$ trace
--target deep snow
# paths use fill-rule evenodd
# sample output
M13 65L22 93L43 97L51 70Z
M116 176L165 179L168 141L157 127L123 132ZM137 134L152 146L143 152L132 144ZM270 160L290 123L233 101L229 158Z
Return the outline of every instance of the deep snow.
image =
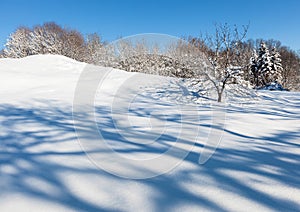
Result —
M127 158L140 159L152 158L163 153L173 145L178 135L178 129L183 129L181 149L190 150L184 160L170 171L152 178L136 180L123 178L109 173L96 166L85 153L79 143L73 126L72 107L76 87L80 74L86 65L61 56L44 55L27 57L22 59L0 59L0 207L0 211L51 211L55 210L72 211L76 210L97 211L195 211L203 210L236 211L260 210L269 211L300 211L300 93L259 91L259 100L242 104L238 102L227 105L224 131L212 121L212 110L220 105L194 104L185 98L183 104L189 104L188 111L177 107L182 95L187 95L175 79L111 70L106 80L98 90L95 101L98 127L107 141L115 151ZM142 80L143 88L138 89L131 83L125 83L123 89L139 94L130 109L130 113L125 115L121 95L116 103L114 91L118 93L118 86L133 75ZM206 142L205 137L214 129L222 135L222 139L214 155L203 166L198 163L200 153ZM134 170L130 167L122 167L118 164L112 166L115 172L135 174L153 172L145 167L140 170ZM84 120L90 114L76 113L75 119ZM91 135L89 125L76 126ZM172 154L169 158L170 165L177 160L178 155ZM114 109L114 117L110 116L112 102ZM177 114L186 115L186 119L179 119ZM113 124L118 125L119 129L114 129ZM99 71L108 69L96 67ZM97 147L94 151L99 155ZM87 149L93 154L93 149ZM194 134L198 129L199 135ZM157 142L151 143L154 138Z

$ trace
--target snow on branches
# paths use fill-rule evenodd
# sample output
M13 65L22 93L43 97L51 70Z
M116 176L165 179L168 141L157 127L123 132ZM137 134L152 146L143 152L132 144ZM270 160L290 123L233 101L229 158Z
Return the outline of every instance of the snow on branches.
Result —
M255 50L250 60L250 80L253 85L258 88L270 85L272 83L277 83L281 84L282 80L282 74L283 68L282 68L280 55L276 48L274 47L273 47L270 52L269 49L265 43L261 42L260 46L257 54Z

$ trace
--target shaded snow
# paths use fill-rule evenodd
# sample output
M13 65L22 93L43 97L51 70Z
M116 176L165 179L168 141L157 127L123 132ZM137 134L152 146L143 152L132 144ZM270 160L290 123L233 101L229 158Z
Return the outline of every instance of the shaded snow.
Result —
M0 211L52 211L56 210L71 211L77 210L94 211L197 211L201 210L236 211L262 210L267 211L300 211L300 104L300 93L259 91L260 101L240 104L231 104L227 109L224 134L219 147L211 159L203 165L198 164L199 155L205 143L204 137L211 127L211 111L209 106L195 105L199 113L200 120L198 124L202 134L194 147L182 163L166 174L144 180L133 180L121 178L110 174L96 167L87 157L80 147L74 130L72 114L72 103L77 80L85 65L61 56L46 55L17 59L0 59L0 207ZM101 94L101 98L96 99L97 106L101 109L98 113L99 127L105 127L108 137L112 135L110 144L129 157L152 157L164 150L176 136L176 130L169 129L166 146L158 142L152 149L142 146L132 150L133 145L123 142L124 138L113 136L115 133L110 124L109 110L106 110L111 96L110 90L115 86L113 82L132 74L115 70L111 74L111 81ZM159 91L168 93L167 98L161 98L156 85L151 86L135 105L136 113L131 114L130 119L135 125L135 129L142 128L141 132L153 127L147 120L147 111L153 111L153 106L149 102L158 101L166 106L160 109L171 117L167 125L176 126L176 111L172 106L173 94L181 90L170 80L170 86L164 84ZM195 128L195 120L191 118L182 123L188 138ZM128 129L128 137L133 136L137 142L142 137L134 130ZM153 76L143 75L150 83ZM190 139L184 148L189 148ZM147 138L142 142L147 145ZM158 119L160 113L156 110ZM161 124L159 120L155 124Z

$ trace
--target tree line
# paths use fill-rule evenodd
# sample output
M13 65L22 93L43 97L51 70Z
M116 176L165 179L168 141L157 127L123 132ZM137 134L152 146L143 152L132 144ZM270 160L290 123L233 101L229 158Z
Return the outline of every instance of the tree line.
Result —
M220 100L223 92L227 84L241 84L257 88L265 87L275 83L288 90L300 90L300 59L299 54L275 40L264 40L260 39L254 40L246 40L248 26L244 26L241 30L236 27L233 28L226 24L220 24L215 26L215 33L204 37L198 37L188 36L184 38L179 42L170 45L165 49L163 54L158 46L150 46L142 41L134 43L126 40L118 43L118 45L110 45L106 42L102 41L100 36L96 33L84 36L78 31L74 29L64 28L53 22L52 22L30 28L26 27L20 27L10 35L4 49L0 52L0 57L21 58L31 55L42 54L54 54L63 55L76 60L87 63L118 68L128 71L143 72L168 76L186 78L196 78L200 75L205 77L212 82L219 96Z

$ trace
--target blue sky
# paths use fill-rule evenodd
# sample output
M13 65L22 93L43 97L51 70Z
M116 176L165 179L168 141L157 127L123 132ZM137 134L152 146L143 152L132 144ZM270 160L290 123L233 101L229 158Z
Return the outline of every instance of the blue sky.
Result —
M67 26L71 28L76 28L84 34L95 32L99 33L105 40L111 41L121 36L127 36L140 33L162 33L177 36L191 35L196 36L201 33L211 33L214 28L214 23L226 23L239 26L250 24L249 32L247 38L262 38L267 39L272 38L280 41L295 50L300 50L300 0L183 0L118 0L51 0L0 0L0 45L4 45L7 38L19 25L31 27L35 25L50 21L54 21L63 26Z

